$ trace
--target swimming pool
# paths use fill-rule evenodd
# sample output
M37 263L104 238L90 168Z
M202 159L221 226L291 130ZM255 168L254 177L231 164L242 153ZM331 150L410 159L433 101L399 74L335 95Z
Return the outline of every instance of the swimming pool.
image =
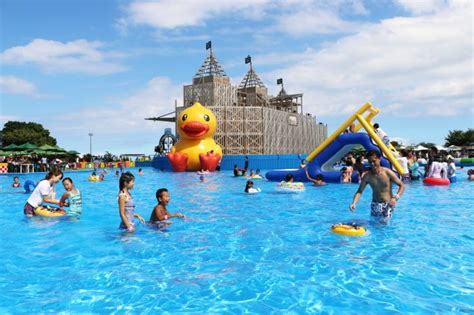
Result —
M73 312L122 312L251 313L401 313L474 313L474 208L474 183L466 180L465 171L459 174L459 182L448 187L427 187L419 183L409 184L390 223L385 225L370 221L369 211L370 187L364 194L354 215L347 209L358 186L334 184L323 187L306 186L306 191L294 194L276 193L274 182L254 181L264 191L256 195L244 195L245 179L231 177L231 171L210 175L206 183L199 183L196 174L160 172L146 167L144 176L137 176L133 193L138 213L148 219L155 202L155 190L166 186L171 193L170 212L180 211L187 215L187 220L174 219L174 224L164 232L138 225L137 233L125 235L118 230L119 220L117 205L118 179L109 173L105 182L88 182L86 172L68 173L83 194L84 211L80 220L24 218L23 207L28 195L12 192L12 176L0 176L0 224L2 228L0 264L0 309L1 313ZM330 233L331 224L347 221L363 223L370 232L366 237L353 238ZM22 175L21 181L42 179L44 174ZM63 192L62 185L58 185L58 194Z

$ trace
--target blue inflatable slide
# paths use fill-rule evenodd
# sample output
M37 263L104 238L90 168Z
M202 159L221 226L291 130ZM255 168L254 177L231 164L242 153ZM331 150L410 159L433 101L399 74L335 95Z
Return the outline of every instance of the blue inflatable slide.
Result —
M333 167L335 163L339 161L356 146L359 145L363 146L367 152L373 150L377 151L382 155L380 148L374 144L368 134L364 133L346 133L338 136L327 146L312 160L307 165L308 174L314 179L318 174L322 174L325 182L334 183L340 183L340 171L334 169ZM280 170L274 170L266 173L266 178L271 181L282 181L288 173L294 175L294 181L306 182L309 181L305 173L305 169L284 169ZM381 163L382 166L392 169L392 165L386 158L382 156ZM358 175L355 171L352 176L352 183L358 183Z

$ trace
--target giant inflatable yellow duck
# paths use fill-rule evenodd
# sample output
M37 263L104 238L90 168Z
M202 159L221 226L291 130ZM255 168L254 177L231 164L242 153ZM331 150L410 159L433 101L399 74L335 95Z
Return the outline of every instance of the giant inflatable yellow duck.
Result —
M214 115L210 110L198 103L193 103L195 104L185 109L177 118L177 132L180 138L176 145L171 148L171 152L167 156L171 164L174 171L197 171L203 169L214 171L222 155L222 150L220 146L216 144L213 138L216 128L216 119Z

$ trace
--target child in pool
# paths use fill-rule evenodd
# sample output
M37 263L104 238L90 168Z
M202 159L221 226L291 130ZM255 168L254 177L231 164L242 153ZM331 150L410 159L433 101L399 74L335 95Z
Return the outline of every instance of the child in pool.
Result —
M139 214L135 213L135 207L133 199L129 191L134 187L135 180L134 176L130 172L122 173L122 174L119 180L119 194L118 199L119 211L121 219L121 223L119 227L121 229L127 230L129 232L134 232L135 230L134 222L133 221L135 217L139 219L140 222L145 223L145 220Z
M292 183L294 180L294 178L292 174L287 174L285 178L284 182L288 183Z
M15 176L13 180L12 187L15 188L20 188L21 186L20 182L19 181L19 177L17 176Z
M199 179L201 183L204 182L205 182L205 178L202 174L201 176L200 174Z
M69 207L68 214L73 215L80 215L82 212L82 199L80 191L75 187L71 178L67 177L62 180L64 188L66 191L62 196L60 200L59 205L62 209L62 206Z
M351 172L345 167L344 166L341 170L340 182L343 183L351 183Z
M308 179L309 180L314 183L315 186L322 186L326 185L326 182L323 181L323 177L322 174L317 174L315 178L310 177L307 167L305 170L306 175Z
M138 174L139 175L143 175L144 173L142 169L140 168L139 167Z
M115 173L115 176L118 177L120 176L118 169Z
M159 224L173 217L184 218L184 215L180 213L171 214L167 211L166 207L170 201L170 196L168 191L165 187L157 190L156 194L156 198L158 203L154 208L151 214L149 222L151 224Z
M253 181L249 180L248 180L246 184L246 186L244 191L247 193L251 194L261 192L261 189L259 188L254 188L253 185L254 185Z
M467 171L468 179L470 181L474 181L474 169L470 169Z
M98 181L99 180L100 181L104 181L105 177L102 173L101 175L100 173Z
M52 193L51 192L55 184L60 181L63 176L63 172L58 169L54 169L48 173L45 178L39 182L28 199L24 207L24 214L29 217L34 216L35 214L34 210L38 207L43 205L47 203L52 204L58 204L59 206L59 201L51 197Z

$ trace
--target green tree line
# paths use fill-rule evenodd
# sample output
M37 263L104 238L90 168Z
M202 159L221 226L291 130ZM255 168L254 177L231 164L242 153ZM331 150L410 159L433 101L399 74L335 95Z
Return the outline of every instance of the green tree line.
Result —
M445 139L446 143L444 144L447 146L455 145L456 146L463 146L474 145L474 129L470 128L466 131L458 130L450 130L447 135Z
M55 138L51 136L49 130L44 128L41 124L36 123L32 122L8 121L4 126L1 132L2 145L5 146L12 144L20 145L26 143L30 143L39 146L46 144L54 146L58 143Z

